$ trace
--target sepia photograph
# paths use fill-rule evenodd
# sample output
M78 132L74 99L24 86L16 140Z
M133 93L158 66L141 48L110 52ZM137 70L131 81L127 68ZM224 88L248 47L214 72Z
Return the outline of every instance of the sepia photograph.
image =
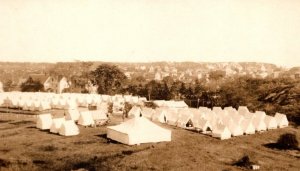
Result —
M0 0L0 171L186 171L237 171L250 170L273 171L300 171L300 0L123 0Z

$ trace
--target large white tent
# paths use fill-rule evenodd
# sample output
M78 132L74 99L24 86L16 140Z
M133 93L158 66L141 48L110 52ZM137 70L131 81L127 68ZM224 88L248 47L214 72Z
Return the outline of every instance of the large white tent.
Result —
M144 143L148 143L166 141L171 141L171 131L160 127L152 122L146 118L142 117L135 117L119 125L113 126L108 126L107 129L107 137L111 139L125 144L132 145Z

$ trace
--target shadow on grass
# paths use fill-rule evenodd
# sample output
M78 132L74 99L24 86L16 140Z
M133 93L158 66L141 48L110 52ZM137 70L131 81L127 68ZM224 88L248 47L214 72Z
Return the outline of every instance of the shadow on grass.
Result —
M267 143L269 144L264 144L263 146L271 149L284 150L296 150L300 151L300 148L287 148L278 143Z
M97 143L97 140L86 140L82 141L78 141L74 142L74 145L79 145L92 144Z
M0 120L0 124L3 123L11 122L13 120Z
M17 122L14 122L9 124L18 125L16 126L22 125L33 124L36 122L30 121L21 121Z
M40 146L39 148L41 151L52 152L58 150L58 148L53 145L48 145L44 146Z
M107 140L105 141L109 144L123 144L119 142L111 139L109 138L107 138L107 134L101 134L99 135L95 135L96 137L100 137L102 139Z

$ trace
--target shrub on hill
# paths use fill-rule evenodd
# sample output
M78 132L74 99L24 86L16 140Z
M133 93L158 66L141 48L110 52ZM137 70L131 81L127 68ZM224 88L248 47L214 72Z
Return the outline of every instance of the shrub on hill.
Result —
M281 135L277 142L277 144L278 148L283 149L298 149L299 142L298 144L298 142L295 134L287 133L282 135Z

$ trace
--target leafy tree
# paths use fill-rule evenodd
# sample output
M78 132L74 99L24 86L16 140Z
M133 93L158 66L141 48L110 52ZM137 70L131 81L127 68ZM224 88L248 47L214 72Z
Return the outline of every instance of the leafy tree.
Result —
M182 82L180 81L174 81L171 86L170 90L170 94L172 99L180 99L180 89L182 85Z
M170 98L170 92L167 85L165 84L167 83L163 83L157 82L153 80L151 81L147 84L146 83L146 87L148 94L148 100L154 100L152 99L159 100L169 100Z
M218 80L224 78L226 74L225 71L220 70L216 70L214 71L210 71L209 74L209 79L216 80Z
M116 66L114 65L102 64L98 66L96 70L92 71L91 74L95 82L98 86L98 93L103 94L108 94L110 95L122 92L123 87L127 78L123 72Z
M4 91L10 91L12 87L12 80L9 79L4 82L4 86L3 87Z
M31 78L33 77L29 77L26 82L22 83L21 86L21 91L24 92L34 92L43 91L43 84L40 83L40 81L35 81Z

